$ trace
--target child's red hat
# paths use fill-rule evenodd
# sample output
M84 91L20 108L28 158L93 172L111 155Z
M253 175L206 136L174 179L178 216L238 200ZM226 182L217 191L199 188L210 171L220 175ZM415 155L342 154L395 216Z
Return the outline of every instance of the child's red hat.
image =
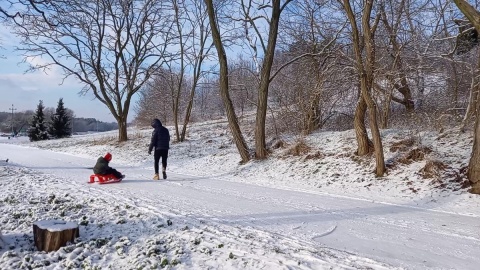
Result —
M105 160L110 161L111 161L112 157L113 156L109 153L108 153L104 156Z

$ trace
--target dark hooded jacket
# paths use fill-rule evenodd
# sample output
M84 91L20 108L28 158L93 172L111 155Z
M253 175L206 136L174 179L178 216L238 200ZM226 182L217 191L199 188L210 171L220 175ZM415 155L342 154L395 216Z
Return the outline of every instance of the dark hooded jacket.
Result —
M168 129L164 127L159 119L154 119L151 124L154 129L153 134L152 132L151 142L149 148L149 153L150 151L151 153L152 149L159 150L168 150L169 148L170 135Z
M110 168L108 164L110 162L103 157L99 157L93 169L93 171L95 174L99 174L102 175L107 174L107 170Z

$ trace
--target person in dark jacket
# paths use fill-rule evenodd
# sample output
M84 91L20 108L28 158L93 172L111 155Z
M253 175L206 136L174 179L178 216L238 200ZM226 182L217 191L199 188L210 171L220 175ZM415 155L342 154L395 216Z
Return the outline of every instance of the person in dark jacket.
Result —
M154 166L155 174L153 178L155 180L159 180L159 163L160 157L162 160L162 169L163 179L167 178L166 172L168 153L169 147L170 135L168 129L164 127L159 119L153 119L151 125L154 129L151 139L151 143L150 143L148 152L150 155L153 149L154 151Z
M105 175L112 174L118 179L123 179L125 176L115 169L109 166L109 162L111 161L112 157L111 153L107 153L104 157L99 157L93 169L94 174Z

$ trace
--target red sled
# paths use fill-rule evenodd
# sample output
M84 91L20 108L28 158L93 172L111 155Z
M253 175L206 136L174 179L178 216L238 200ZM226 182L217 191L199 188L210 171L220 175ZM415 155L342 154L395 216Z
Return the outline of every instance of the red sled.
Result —
M104 175L92 174L90 177L90 181L87 183L93 183L97 182L99 184L107 184L120 182L123 179L121 178L117 178L112 174ZM98 181L95 181L96 180Z

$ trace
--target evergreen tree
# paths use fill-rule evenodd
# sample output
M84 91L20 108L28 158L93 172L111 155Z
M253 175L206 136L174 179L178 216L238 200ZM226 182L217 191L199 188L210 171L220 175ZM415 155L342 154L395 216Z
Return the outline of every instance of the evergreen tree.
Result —
M49 135L54 138L61 138L70 137L72 132L71 133L71 128L70 126L71 120L68 114L67 113L65 106L64 108L63 98L60 98L58 102L58 103L55 114L52 115L50 125L48 131Z
M48 134L46 125L45 120L45 116L43 111L45 107L44 108L43 102L41 99L38 105L37 109L34 115L29 129L28 130L28 136L30 139L30 141L35 141L44 140L48 139Z

